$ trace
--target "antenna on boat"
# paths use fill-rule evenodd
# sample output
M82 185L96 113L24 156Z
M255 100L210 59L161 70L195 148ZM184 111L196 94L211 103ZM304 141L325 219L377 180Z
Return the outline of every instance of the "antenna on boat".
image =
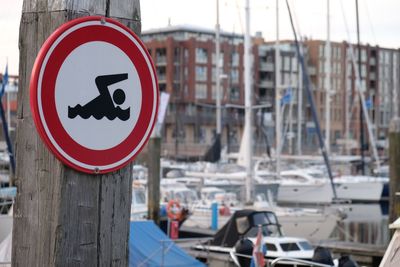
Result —
M333 178L330 165L329 160L324 141L323 140L321 132L317 113L316 112L315 104L313 98L309 76L307 68L306 68L303 55L300 52L300 48L295 28L293 22L293 20L288 0L286 0L286 3L288 11L292 29L294 35L297 54L303 73L303 80L304 86L306 90L308 100L310 104L312 117L314 121L319 142L320 147L327 169L330 180L333 193L335 199L337 199L337 195L335 187L334 188Z

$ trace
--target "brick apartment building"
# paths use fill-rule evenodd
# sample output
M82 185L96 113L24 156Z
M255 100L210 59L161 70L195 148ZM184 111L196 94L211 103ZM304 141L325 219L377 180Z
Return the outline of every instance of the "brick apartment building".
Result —
M175 155L182 158L189 157L201 157L215 137L216 120L215 111L216 88L215 31L185 26L170 26L165 28L142 32L142 38L155 62L159 81L160 90L170 93L170 101L163 136L163 147L164 155ZM382 140L386 138L390 119L399 113L399 50L381 48L377 46L361 45L361 86L368 103L368 111L375 137ZM356 76L353 68L349 44L345 42L331 42L331 85L330 140L333 152L346 153L346 143L350 153L356 153L359 148L360 125L359 118L360 107L356 90ZM315 152L318 148L314 121L311 116L310 106L305 95L294 41L281 41L280 46L281 71L280 92L282 97L290 92L290 104L282 105L283 117L284 152L295 153L300 149L305 153ZM222 145L230 152L238 151L244 123L244 111L239 106L244 106L244 65L243 56L244 36L232 33L221 32L221 85L222 103L225 107L222 113ZM254 151L259 154L265 153L267 144L274 148L275 132L275 46L273 42L265 42L261 36L255 36L252 43L252 75L253 105L262 105L262 108L254 110ZM313 91L313 95L321 129L325 131L326 67L326 42L319 40L306 40L302 46ZM358 48L353 45L353 53L358 64ZM364 125L365 139L369 138ZM298 135L301 138L296 146Z
M163 140L162 155L183 158L201 159L214 140L216 131L216 82L215 31L206 29L186 26L170 26L165 28L151 30L142 32L142 39L155 63L160 90L170 93L170 100L163 130ZM400 90L400 50L367 45L361 45L361 86L368 103L368 112L374 135L380 147L384 147L390 121L394 116L399 116ZM357 153L359 149L360 126L359 119L360 106L356 90L356 77L352 63L350 45L345 42L331 42L331 85L330 140L332 152L347 153ZM280 66L281 77L280 86L281 98L290 93L290 102L282 105L283 153L312 153L318 151L315 125L302 83L301 73L294 42L287 40L280 42ZM243 56L244 36L234 33L222 32L220 70L222 108L222 147L229 152L238 152L244 125L244 62ZM254 110L254 150L255 154L265 154L267 146L275 147L275 100L276 94L275 71L275 42L266 42L258 35L252 38L252 76L253 104L263 106ZM312 86L312 92L322 132L325 132L326 71L326 42L319 40L305 40L302 47ZM16 102L16 91L9 94L12 126L15 126ZM10 76L11 87L18 88L18 77ZM358 53L357 46L353 45L353 53L358 64ZM7 98L3 97L3 103L7 110ZM369 144L367 131L365 128L365 141Z

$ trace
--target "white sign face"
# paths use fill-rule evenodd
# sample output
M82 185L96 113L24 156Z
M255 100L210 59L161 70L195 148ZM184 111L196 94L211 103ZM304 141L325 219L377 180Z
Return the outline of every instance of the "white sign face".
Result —
M92 149L102 150L111 148L117 145L127 138L136 124L141 106L142 91L137 71L132 63L122 50L115 46L104 42L91 42L80 46L73 51L66 59L62 65L56 83L56 108L62 124L69 135L78 143L85 147ZM98 119L92 116L86 119L79 116L72 118L68 118L68 106L73 107L77 105L83 106L101 95L95 83L96 77L106 74L118 74L121 73L127 73L127 79L107 86L111 97L116 89L123 89L126 99L120 106L123 110L129 109L129 119L125 121L116 118L112 120L105 117ZM76 73L75 79L71 79L69 73ZM113 65L107 64L114 61Z
M90 173L103 173L119 169L133 159L140 151L148 140L157 117L158 91L154 66L145 48L136 35L123 25L113 20L99 17L85 17L66 23L50 36L41 49L35 63L31 79L31 107L36 126L40 135L52 152L63 162L73 168Z

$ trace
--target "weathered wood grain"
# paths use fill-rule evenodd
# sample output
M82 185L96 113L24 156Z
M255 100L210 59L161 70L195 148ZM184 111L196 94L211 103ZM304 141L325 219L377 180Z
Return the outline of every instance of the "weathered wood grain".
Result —
M91 175L79 173L65 166L57 160L40 139L34 125L29 104L29 81L35 58L41 46L49 35L58 27L67 21L77 17L106 13L106 0L100 1L25 0L21 19L19 44L20 52L20 64L19 68L20 84L18 99L16 142L16 173L14 180L18 190L14 211L12 262L14 266L127 266L132 170L130 165L116 172L105 175ZM109 13L140 35L140 15L139 0L111 0Z

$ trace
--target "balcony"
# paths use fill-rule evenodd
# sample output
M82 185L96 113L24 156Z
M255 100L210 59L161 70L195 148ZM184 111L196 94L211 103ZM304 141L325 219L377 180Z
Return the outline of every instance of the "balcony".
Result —
M261 62L260 65L260 71L273 72L274 72L274 67L273 63L271 63Z
M217 115L208 113L208 114L186 115L179 114L179 121L184 124L194 124L198 123L200 125L215 125L216 121L216 116ZM241 125L245 122L243 116L238 116L236 117L231 115L227 115L222 117L224 124L235 125ZM176 114L172 114L173 112L170 113L170 114L166 116L165 124L173 124L175 123L177 118Z
M166 56L157 56L156 59L156 64L159 65L165 65L167 64L167 60Z
M376 64L376 58L370 58L369 62L371 66L375 66Z
M166 83L166 75L164 74L157 74L157 78L159 83Z
M260 96L258 99L260 104L271 104L271 106L272 106L275 100L273 97L267 96Z
M269 80L261 80L259 84L259 87L262 88L274 88L274 82Z
M377 80L376 79L376 73L370 73L369 75L369 79L373 81Z
M164 156L174 157L178 159L190 158L197 157L195 158L203 157L208 149L210 145L206 144L190 143L186 142L182 143L178 143L178 146L175 142L171 142L167 143L166 142L162 143L162 150L164 154Z

